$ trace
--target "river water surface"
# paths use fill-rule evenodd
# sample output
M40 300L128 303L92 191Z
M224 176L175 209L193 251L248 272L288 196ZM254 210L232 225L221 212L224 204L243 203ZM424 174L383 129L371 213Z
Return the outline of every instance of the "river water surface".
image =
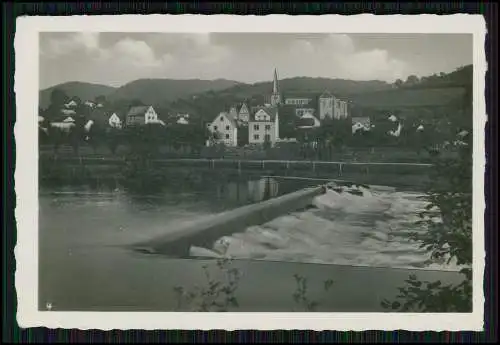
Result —
M254 178L246 180L209 182L203 181L194 186L173 184L153 195L139 195L126 191L117 184L40 188L39 202L40 290L40 308L44 307L45 300L70 310L120 308L154 309L160 302L159 294L164 292L161 281L172 281L173 277L196 280L199 273L189 273L179 261L175 266L161 266L155 257L132 252L120 247L177 230L181 224L198 221L205 217L247 204L258 202L316 184L312 181L289 181L264 178ZM375 187L363 191L363 195L341 193L331 190L313 200L311 208L281 216L265 224L252 226L244 231L220 239L210 248L191 247L192 258L218 256L223 242L228 254L238 259L327 264L366 267L385 267L447 271L457 271L459 267L430 259L429 255L409 240L408 233L417 229L414 224L418 213L425 205L417 193L397 191L390 188ZM155 292L137 292L139 281L148 281L147 286L159 290ZM170 271L159 274L160 267L171 267ZM261 297L260 301L265 305L270 303ZM107 292L99 290L105 284Z

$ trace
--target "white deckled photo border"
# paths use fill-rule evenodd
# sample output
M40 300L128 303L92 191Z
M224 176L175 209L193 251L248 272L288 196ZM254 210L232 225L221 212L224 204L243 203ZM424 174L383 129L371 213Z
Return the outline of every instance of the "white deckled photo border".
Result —
M484 193L486 104L485 99L485 75L487 68L485 51L486 23L481 15L456 14L443 16L435 15L380 15L362 14L349 16L335 15L307 16L274 15L260 16L212 15L131 15L101 16L45 16L21 17L16 20L15 46L15 67L16 120L15 127L16 153L15 188L17 204L15 212L17 224L17 243L15 249L16 268L15 283L18 301L17 320L21 328L37 327L91 329L143 329L147 330L164 329L224 329L228 330L247 329L271 330L278 329L296 329L353 331L376 330L447 331L483 331L484 298L483 283L485 262L484 227L485 197ZM72 32L85 31L100 32L222 32L373 33L457 33L473 35L474 96L473 127L473 313L220 313L136 312L76 312L38 311L38 137L37 122L33 114L37 112L39 92L39 32Z

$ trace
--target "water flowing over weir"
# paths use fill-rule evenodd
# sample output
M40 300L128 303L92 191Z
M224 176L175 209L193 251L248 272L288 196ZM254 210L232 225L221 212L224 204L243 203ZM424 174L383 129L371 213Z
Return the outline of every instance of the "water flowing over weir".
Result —
M248 227L245 231L219 238L212 246L203 248L192 246L190 252L194 257L218 257L223 253L237 259L245 259L375 267L385 267L409 269L420 269L446 271L457 271L461 269L453 262L446 264L446 258L442 260L431 259L430 253L409 238L410 232L423 232L427 230L416 224L418 212L423 210L427 204L419 193L399 192L387 187L373 187L369 189L361 187L353 189L342 187L334 189L327 189L326 193L316 196L312 202L313 206L305 210L293 211L283 216L278 217L267 223Z
M330 184L313 188L308 188L265 201L207 217L167 235L133 245L132 249L147 253L196 258L215 258L228 255L235 259L327 264L357 266L456 271L460 269L454 262L447 264L445 259L439 261L430 258L430 253L409 238L410 232L421 232L427 230L415 224L418 219L418 212L423 210L427 204L420 193L397 191L393 188L380 186L362 187L341 187Z

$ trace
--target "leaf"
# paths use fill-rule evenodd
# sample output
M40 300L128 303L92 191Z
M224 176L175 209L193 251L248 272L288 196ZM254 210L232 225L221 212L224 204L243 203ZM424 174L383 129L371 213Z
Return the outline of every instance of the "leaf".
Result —
M398 309L401 305L398 301L396 301L392 303L391 308L394 310Z

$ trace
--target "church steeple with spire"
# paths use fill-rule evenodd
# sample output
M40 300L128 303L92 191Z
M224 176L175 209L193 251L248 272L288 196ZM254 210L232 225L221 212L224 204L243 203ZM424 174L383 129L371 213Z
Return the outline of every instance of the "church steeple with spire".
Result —
M281 104L281 96L279 91L278 80L277 71L275 67L274 74L273 87L273 91L271 97L271 105L274 106Z

